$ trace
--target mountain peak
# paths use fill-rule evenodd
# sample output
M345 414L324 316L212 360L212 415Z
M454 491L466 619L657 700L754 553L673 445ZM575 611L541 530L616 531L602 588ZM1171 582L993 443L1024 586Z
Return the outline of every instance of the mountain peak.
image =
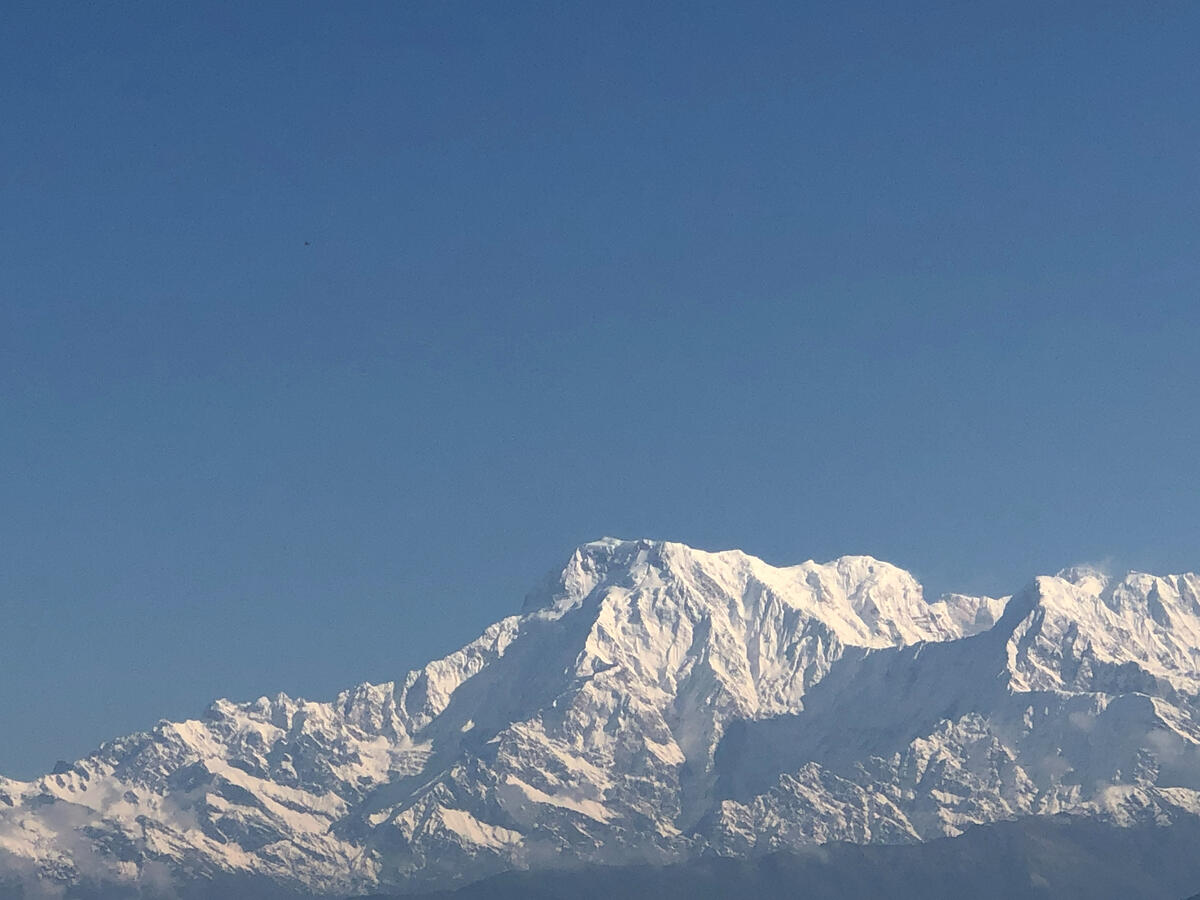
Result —
M1054 577L1067 581L1084 588L1098 593L1106 588L1112 579L1111 575L1100 566L1089 564L1078 564L1060 570Z
M726 854L828 841L922 840L1012 816L1068 811L1125 820L1200 808L1200 581L1194 576L1104 578L1080 567L1036 580L1013 600L949 594L930 602L910 572L864 554L778 567L738 550L711 552L672 542L606 538L581 545L526 603L525 612L491 624L475 641L390 683L358 685L326 704L278 695L244 703L217 701L196 720L160 723L27 784L0 779L0 855L59 880L127 880L168 867L204 878L238 873L306 892L350 893L438 885L564 855L576 861L664 860L714 850ZM725 795L718 786L759 770L749 794ZM740 770L737 756L760 761Z
M1108 690L1118 683L1126 684L1136 669L1143 692L1154 695L1178 691L1200 694L1200 578L1193 574L1160 576L1131 572L1118 579L1089 568L1073 567L1053 576L1038 576L1013 609L1009 667L1015 683L1026 689Z
M954 638L973 631L979 609L988 610L980 621L990 625L997 611L995 599L952 595L932 603L926 601L920 583L908 572L892 564L866 555L847 555L821 564L812 560L779 568L740 550L704 551L676 542L643 539L623 540L609 537L578 546L560 572L550 578L542 588L527 597L523 613L555 618L586 605L602 603L605 598L658 592L693 605L697 616L718 615L746 621L761 615L764 602L821 623L842 643L855 646L878 647ZM730 607L731 596L739 601Z

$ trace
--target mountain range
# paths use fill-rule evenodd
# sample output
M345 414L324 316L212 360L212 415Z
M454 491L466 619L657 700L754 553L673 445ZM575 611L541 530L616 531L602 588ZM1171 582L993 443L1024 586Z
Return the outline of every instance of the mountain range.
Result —
M218 700L193 721L159 723L29 782L0 778L0 885L22 896L223 896L352 895L470 890L470 884L526 884L539 873L586 872L657 872L737 871L751 881L765 860L846 859L845 866L900 871L892 855L935 860L947 842L977 855L1014 829L1038 845L1082 848L1167 847L1200 832L1200 576L1109 575L1083 566L1036 578L1009 597L926 596L912 574L867 556L778 568L739 551L705 552L676 543L606 539L581 546L523 605L463 648L389 683L359 685L324 703L278 695L244 703ZM1180 897L1200 886L1200 866L1181 852L1154 863L1158 879L1142 896ZM1040 862L1020 869L1030 897L1056 883ZM1117 880L1090 885L1088 896L1121 896Z

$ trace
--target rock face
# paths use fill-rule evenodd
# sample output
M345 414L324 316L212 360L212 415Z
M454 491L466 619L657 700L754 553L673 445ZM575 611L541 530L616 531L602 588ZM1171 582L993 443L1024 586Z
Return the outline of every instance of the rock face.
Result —
M778 569L737 551L707 553L673 543L605 540L579 547L556 579L471 644L393 683L360 685L327 704L278 696L249 703L216 702L199 718L113 741L75 764L28 783L0 779L0 867L42 883L170 884L245 875L301 892L338 893L448 886L509 869L536 868L569 860L594 863L669 862L706 854L748 855L824 842L903 843L956 835L969 825L1064 812L1119 826L1165 823L1200 814L1200 580L1195 575L1112 579L1082 568L1038 579L1010 600L950 595L929 603L912 575L866 556Z

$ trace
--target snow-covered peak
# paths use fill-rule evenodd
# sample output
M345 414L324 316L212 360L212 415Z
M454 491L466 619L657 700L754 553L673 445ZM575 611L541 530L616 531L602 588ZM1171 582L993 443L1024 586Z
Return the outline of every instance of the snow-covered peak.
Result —
M1060 570L1054 577L1070 582L1087 590L1096 592L1103 591L1111 580L1111 576L1100 567L1089 564L1078 564Z
M765 599L827 626L844 645L878 647L956 638L977 631L980 623L994 621L997 600L956 595L933 603L926 602L921 586L908 571L866 555L846 556L822 564L811 560L790 567L776 567L739 550L709 552L672 542L607 538L580 546L548 589L528 599L525 611L553 617L590 604L601 604L611 594L656 589L694 602L701 616L715 611L745 620L754 616ZM740 601L731 607L729 597Z
M137 878L166 865L189 876L252 875L298 890L357 894L394 886L439 885L550 859L602 862L669 859L714 848L732 853L830 840L918 840L1005 817L1069 811L1125 816L1133 807L1200 810L1200 578L1130 574L1118 580L1079 566L1035 581L1011 599L948 594L930 602L909 572L865 555L779 567L737 550L710 552L671 542L607 539L581 545L525 606L460 649L388 683L357 685L326 704L277 695L243 703L216 701L200 717L112 741L85 759L28 783L0 779L0 869L9 858L58 880Z
M1160 576L1131 572L1116 580L1096 570L1076 567L1054 576L1039 576L1012 608L1021 615L1009 641L1009 666L1014 686L1021 689L1110 690L1117 684L1127 687L1137 681L1143 692L1155 694L1171 690L1200 694L1200 576L1192 574Z

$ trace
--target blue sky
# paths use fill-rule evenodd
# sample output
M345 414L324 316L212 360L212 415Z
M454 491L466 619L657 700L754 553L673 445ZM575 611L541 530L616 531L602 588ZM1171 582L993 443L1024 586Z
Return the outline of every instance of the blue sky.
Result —
M1085 560L1156 571L1199 569L1200 124L1199 9L1193 4L494 4L28 4L5 11L0 50L0 773L30 776L118 734L198 713L211 697L285 692L323 698L361 680L385 680L461 644L504 613L577 543L604 535L664 537L708 548L739 547L780 564L866 552L911 569L933 589L1008 593L1037 573Z

